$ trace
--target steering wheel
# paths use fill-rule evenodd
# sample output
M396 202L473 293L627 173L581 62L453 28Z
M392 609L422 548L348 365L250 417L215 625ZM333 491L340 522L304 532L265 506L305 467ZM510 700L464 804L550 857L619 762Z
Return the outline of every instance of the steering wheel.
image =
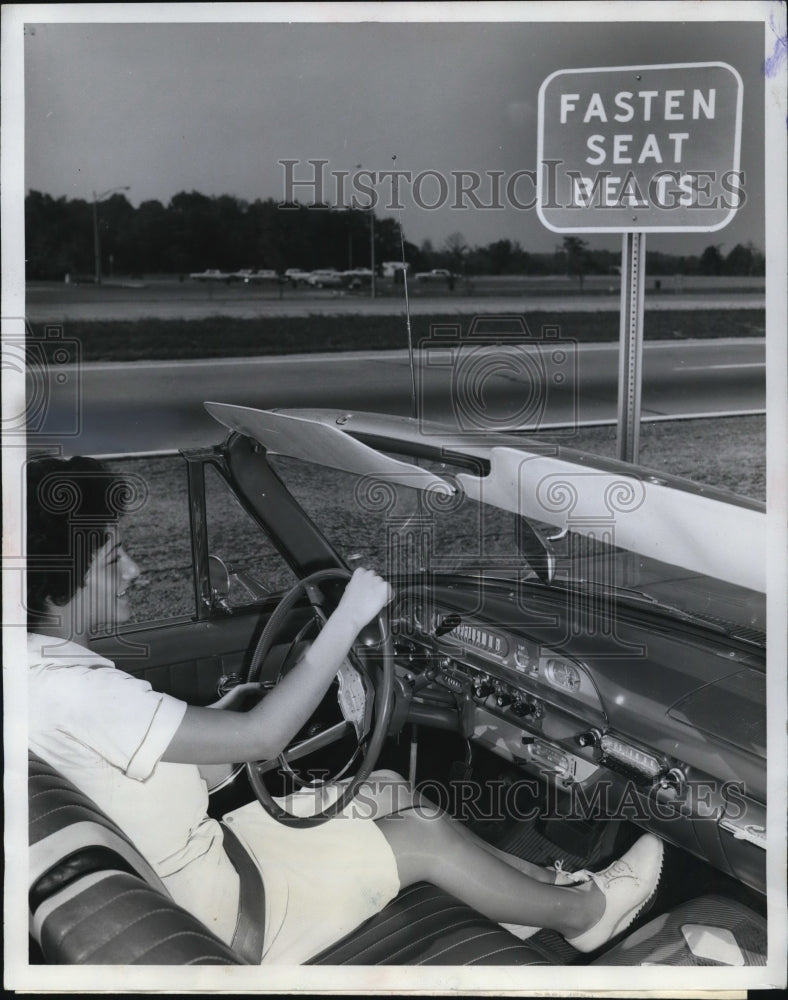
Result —
M394 679L394 652L392 636L381 614L377 619L380 640L381 672L375 685L353 648L337 673L337 700L343 721L302 740L292 742L277 758L280 767L291 774L297 784L306 785L292 771L289 762L337 742L350 732L355 731L356 749L341 774L361 755L360 764L336 801L310 816L299 816L283 808L273 797L264 784L262 774L270 769L271 761L247 762L246 769L250 783L259 801L272 817L283 823L298 827L317 825L337 815L353 800L359 787L374 768L386 737L393 705ZM351 573L342 567L316 571L298 582L282 599L270 617L258 641L251 661L247 681L258 682L263 664L286 617L306 592L315 615L292 642L293 647L315 623L320 629L327 619L322 607L323 597L318 585L330 580L349 580ZM313 788L327 782L323 781L306 786ZM283 667L276 681L282 678Z

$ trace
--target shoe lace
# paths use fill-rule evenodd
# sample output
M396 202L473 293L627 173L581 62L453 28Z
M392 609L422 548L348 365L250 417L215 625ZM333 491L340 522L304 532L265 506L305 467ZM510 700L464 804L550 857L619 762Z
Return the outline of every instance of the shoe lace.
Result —
M569 872L564 869L564 859L557 859L550 867L559 875L572 879L572 883L587 882L591 877L592 873L585 869L574 872Z

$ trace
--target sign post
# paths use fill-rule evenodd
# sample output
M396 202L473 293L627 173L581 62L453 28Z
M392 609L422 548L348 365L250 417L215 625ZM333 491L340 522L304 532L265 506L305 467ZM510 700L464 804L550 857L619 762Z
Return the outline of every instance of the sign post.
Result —
M646 235L641 233L627 233L623 235L621 277L620 337L618 388L617 444L617 457L623 461L636 462L638 457L641 402L642 368L642 351L644 316L645 264Z
M637 461L641 399L646 234L650 232L712 232L730 223L741 201L740 151L742 88L741 76L727 63L711 62L562 70L547 76L539 90L537 204L539 218L550 231L561 233L622 233L620 344L618 404L618 457L629 462Z

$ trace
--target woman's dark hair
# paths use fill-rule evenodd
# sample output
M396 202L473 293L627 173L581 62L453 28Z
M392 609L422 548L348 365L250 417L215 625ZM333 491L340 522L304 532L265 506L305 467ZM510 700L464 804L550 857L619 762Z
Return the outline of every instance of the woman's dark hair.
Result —
M106 542L109 530L126 508L129 497L128 487L123 477L111 471L98 460L80 457L65 460L46 456L31 459L27 465L27 605L29 624L39 620L45 613L48 599L56 605L65 605L85 581L85 577L95 554Z

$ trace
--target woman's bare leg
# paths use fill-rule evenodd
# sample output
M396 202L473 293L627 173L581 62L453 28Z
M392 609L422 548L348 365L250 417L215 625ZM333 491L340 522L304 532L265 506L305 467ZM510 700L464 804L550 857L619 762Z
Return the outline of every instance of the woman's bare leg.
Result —
M374 818L379 819L415 805L421 805L425 816L438 814L442 810L423 795L414 793L409 783L395 771L381 770L372 773L369 779L362 785L361 798L363 802L374 802L372 813ZM465 838L474 848L483 850L515 869L537 881L553 885L556 877L555 872L510 854L491 845L479 837L463 823L454 819L444 812L442 814L451 824L458 836Z
M576 936L595 924L605 910L605 898L593 881L577 887L558 887L531 876L519 867L509 863L509 856L484 849L482 841L467 834L457 822L432 807L417 807L379 818L376 822L394 852L401 884L406 886L422 880L429 881L470 905L494 921L551 928L568 937Z

